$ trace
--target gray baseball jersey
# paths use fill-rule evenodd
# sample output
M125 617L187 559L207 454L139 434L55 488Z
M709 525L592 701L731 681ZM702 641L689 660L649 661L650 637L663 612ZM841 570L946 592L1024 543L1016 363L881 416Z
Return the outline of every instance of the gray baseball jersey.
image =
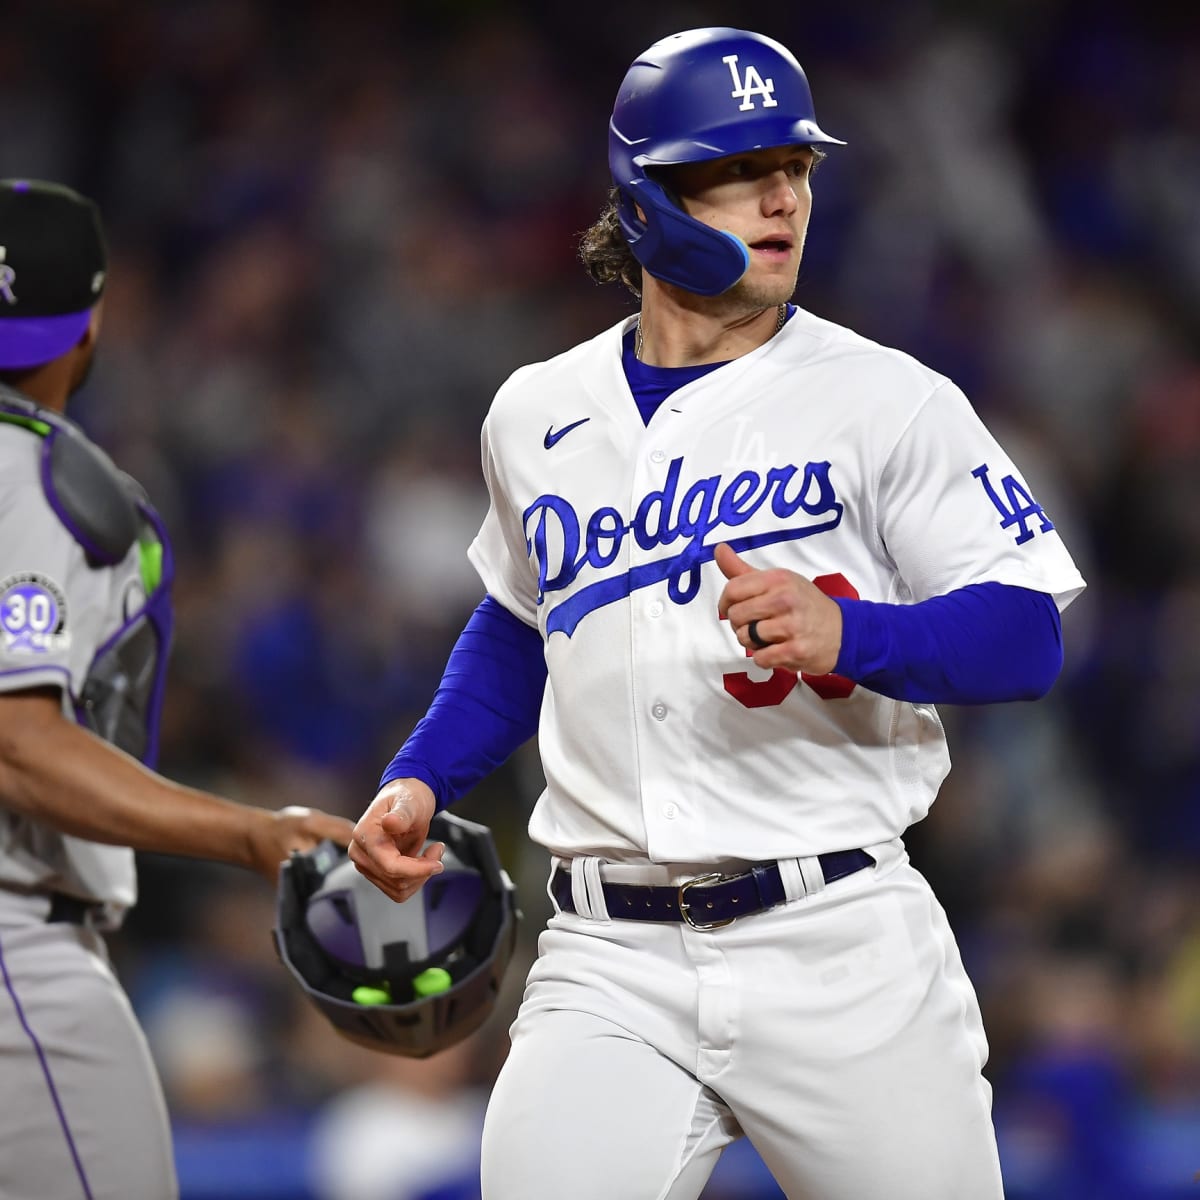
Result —
M64 714L75 720L75 699L82 696L87 674L98 649L145 600L136 544L115 567L96 569L88 564L85 551L52 508L40 481L41 440L22 427L0 421L0 690L10 692L48 685L62 690ZM94 843L64 834L0 806L0 885L42 891L59 891L109 904L114 919L136 900L133 852L127 848Z
M6 805L0 793L0 1103L0 1200L168 1200L177 1193L166 1107L146 1041L110 964L101 931L116 927L136 896L133 850L68 836ZM0 388L0 690L9 693L46 686L61 690L63 714L146 760L152 759L167 636L169 550L152 510L136 501L133 486L69 423Z

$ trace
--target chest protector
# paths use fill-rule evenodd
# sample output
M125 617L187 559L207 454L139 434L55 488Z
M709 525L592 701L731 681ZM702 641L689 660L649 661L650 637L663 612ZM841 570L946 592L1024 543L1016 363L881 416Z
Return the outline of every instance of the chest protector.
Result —
M39 477L49 505L85 553L89 567L99 570L119 565L137 544L144 600L119 614L118 629L96 649L79 695L73 698L78 722L152 768L156 761L167 661L172 629L170 590L175 570L166 529L141 488L65 416L38 406L24 396L0 385L0 421L20 426L42 439Z

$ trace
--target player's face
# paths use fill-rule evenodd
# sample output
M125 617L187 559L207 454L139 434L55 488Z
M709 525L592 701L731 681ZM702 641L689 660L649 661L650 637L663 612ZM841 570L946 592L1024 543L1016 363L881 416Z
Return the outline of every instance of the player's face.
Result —
M744 278L731 290L752 306L763 307L786 302L795 289L812 202L810 177L815 155L809 146L794 146L756 150L672 169L671 181L687 213L712 227L735 234L750 247L750 266Z

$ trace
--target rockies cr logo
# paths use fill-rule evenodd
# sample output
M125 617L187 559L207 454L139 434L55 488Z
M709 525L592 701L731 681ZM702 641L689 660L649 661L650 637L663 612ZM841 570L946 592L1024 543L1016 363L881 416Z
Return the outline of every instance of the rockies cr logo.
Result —
M730 94L732 98L740 99L739 111L748 111L754 109L754 102L752 98L756 95L761 96L764 108L776 107L779 103L773 98L774 86L773 79L764 80L753 65L747 66L744 80L739 78L738 69L739 56L735 54L722 57L722 61L728 65L733 83L733 89Z
M0 246L0 295L10 304L17 304L17 298L10 286L15 282L16 274L13 268L5 263L6 253L6 246Z

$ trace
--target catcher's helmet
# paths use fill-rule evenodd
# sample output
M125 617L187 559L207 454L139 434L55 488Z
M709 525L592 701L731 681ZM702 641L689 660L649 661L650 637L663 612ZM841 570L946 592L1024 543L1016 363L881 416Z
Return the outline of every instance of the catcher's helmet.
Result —
M295 852L280 872L275 940L279 956L309 998L343 1036L370 1048L419 1059L451 1046L478 1028L492 1011L516 941L517 911L514 886L502 868L488 828L443 812L431 822L430 838L446 842L445 871L431 878L411 900L397 904L359 873L342 849L327 841L306 853Z
M791 145L844 144L818 127L806 75L794 56L781 44L763 35L722 26L681 32L656 42L632 63L618 92L609 126L609 167L619 193L618 212L622 229L635 257L651 275L699 295L716 295L729 289L744 275L749 263L749 250L735 235L706 225L685 214L654 174L654 168L703 161L757 149Z

